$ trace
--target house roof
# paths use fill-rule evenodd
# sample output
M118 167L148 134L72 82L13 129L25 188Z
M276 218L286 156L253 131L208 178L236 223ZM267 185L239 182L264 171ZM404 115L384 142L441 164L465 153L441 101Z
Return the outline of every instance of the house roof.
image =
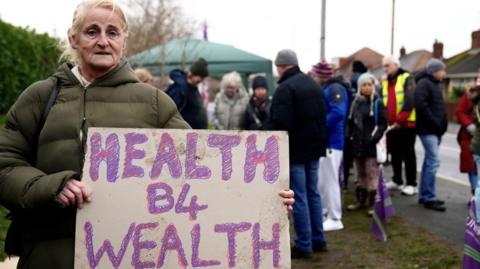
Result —
M450 58L446 61L447 70L448 77L475 77L478 73L480 69L480 49L471 49L466 51L465 51L454 56Z
M366 46L347 57L341 60L341 64L338 69L338 73L348 78L351 74L351 68L354 60L358 60L362 61L367 68L371 71L376 70L382 66L382 60L384 56L376 51L371 49Z
M415 73L421 70L425 67L427 63L432 57L432 53L426 50L421 49L423 50L419 50L413 51L405 55L399 59L400 61L400 66L405 70L411 73Z

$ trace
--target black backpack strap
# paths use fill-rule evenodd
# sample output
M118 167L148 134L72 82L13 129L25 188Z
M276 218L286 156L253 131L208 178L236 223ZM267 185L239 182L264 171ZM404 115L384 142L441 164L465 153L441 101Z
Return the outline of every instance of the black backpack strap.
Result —
M49 113L55 102L58 96L59 92L61 88L61 80L58 78L54 77L55 82L47 103L45 107L44 108L40 122L38 126L37 133L40 134L41 130L42 130L47 118Z
M34 141L35 144L33 146L35 149L35 153L38 147L38 142L40 135L41 132L43 128L49 113L55 102L61 88L61 82L59 78L54 77L54 84L51 92L50 93L49 98L46 105L45 106L41 116L39 124L37 126L36 134ZM36 163L36 159L34 158L31 163L34 164Z

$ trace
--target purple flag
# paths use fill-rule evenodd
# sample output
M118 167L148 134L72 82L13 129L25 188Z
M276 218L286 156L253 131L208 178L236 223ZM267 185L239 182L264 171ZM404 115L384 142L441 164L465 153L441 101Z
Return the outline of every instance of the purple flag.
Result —
M476 203L474 199L471 200L469 214L466 220L466 228L464 246L464 250L463 269L469 269L480 268L480 241L478 237L478 227L476 221Z
M374 212L372 218L371 227L372 231L379 241L387 241L387 227L386 218L394 215L395 211L384 179L384 174L383 165L380 165L380 172L378 184L377 193L375 199Z
M206 19L204 22L203 29L203 39L207 41L208 41L208 27Z

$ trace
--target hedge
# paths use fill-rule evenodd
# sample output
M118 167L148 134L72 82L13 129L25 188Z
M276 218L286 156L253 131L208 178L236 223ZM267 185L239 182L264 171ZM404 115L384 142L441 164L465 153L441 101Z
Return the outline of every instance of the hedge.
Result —
M5 114L21 92L33 82L47 78L53 73L58 65L58 61L61 51L58 45L58 40L50 37L46 34L38 34L33 30L26 28L17 27L0 20L0 114Z

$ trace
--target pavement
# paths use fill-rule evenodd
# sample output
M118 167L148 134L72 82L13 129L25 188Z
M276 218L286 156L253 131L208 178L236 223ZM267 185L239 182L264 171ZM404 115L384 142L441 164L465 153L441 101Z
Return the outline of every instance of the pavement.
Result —
M444 212L439 212L425 209L422 205L418 204L418 196L407 196L401 195L400 191L390 191L396 211L397 215L413 223L426 229L451 243L461 251L463 251L464 236L465 230L465 223L468 212L468 208L467 204L471 197L470 189L467 175L459 173L459 147L456 143L456 135L460 126L455 123L449 123L449 127L447 132L442 139L442 144L440 148L441 162L441 166L437 175L436 186L437 198L445 201L447 210ZM417 150L417 171L420 172L422 161L423 163L423 149L417 138L416 152ZM392 169L390 165L385 168L385 179L390 180L392 176ZM420 179L419 173L417 176L417 183Z
M436 186L437 198L445 201L446 212L441 212L425 209L422 205L418 204L418 196L407 196L401 195L400 191L390 191L395 209L397 215L407 220L411 223L424 228L454 245L459 251L463 250L464 237L465 231L465 223L468 212L468 208L467 204L471 196L469 187L464 185L460 184L441 178L437 177ZM385 174L386 180L392 177L391 166L385 168Z

